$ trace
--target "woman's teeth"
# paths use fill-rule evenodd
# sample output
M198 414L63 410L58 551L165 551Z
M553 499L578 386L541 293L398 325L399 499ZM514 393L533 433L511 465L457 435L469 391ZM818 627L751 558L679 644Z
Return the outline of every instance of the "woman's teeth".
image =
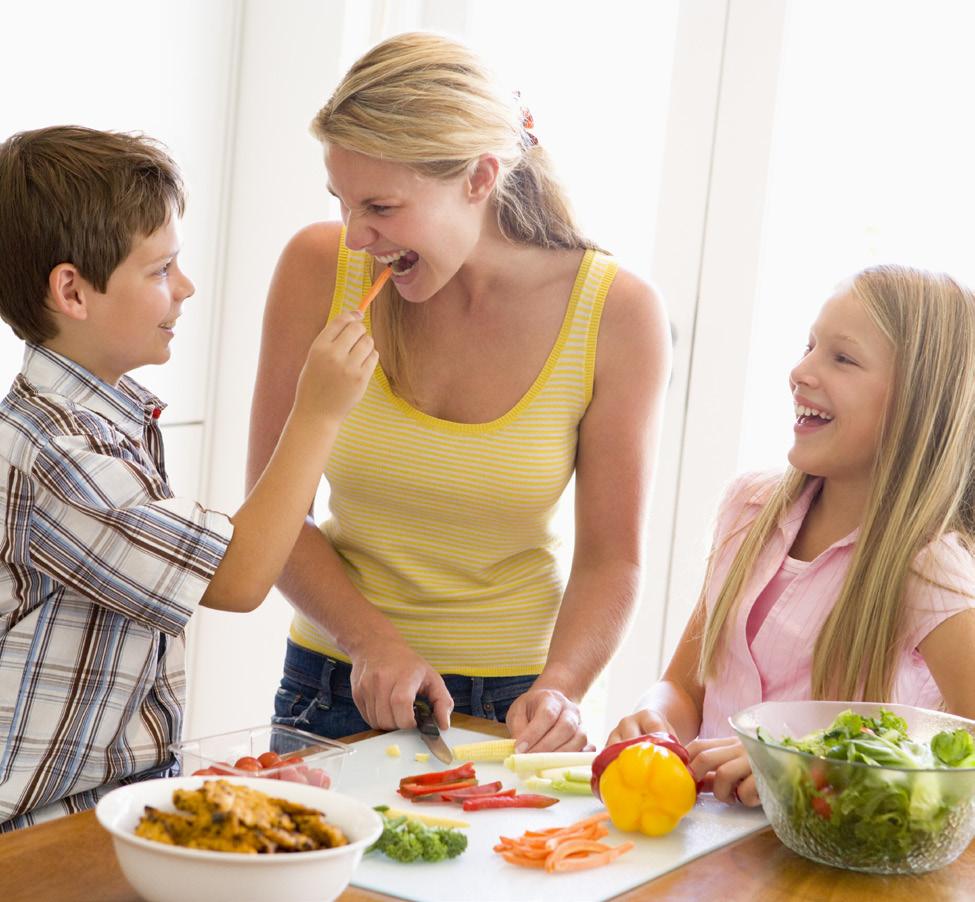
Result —
M419 255L410 250L400 250L390 254L382 255L374 255L376 260L383 264L391 267L395 275L402 276L406 275L412 271L419 259Z

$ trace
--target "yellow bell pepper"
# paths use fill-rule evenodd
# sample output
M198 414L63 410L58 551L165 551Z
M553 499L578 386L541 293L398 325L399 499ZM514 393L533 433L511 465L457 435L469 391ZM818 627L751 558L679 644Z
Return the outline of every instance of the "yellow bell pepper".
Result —
M599 779L599 792L616 828L626 832L639 831L650 836L663 835L673 830L684 815L690 811L696 800L697 793L695 781L685 764L677 754L662 746L649 742L641 742L624 748L604 769Z

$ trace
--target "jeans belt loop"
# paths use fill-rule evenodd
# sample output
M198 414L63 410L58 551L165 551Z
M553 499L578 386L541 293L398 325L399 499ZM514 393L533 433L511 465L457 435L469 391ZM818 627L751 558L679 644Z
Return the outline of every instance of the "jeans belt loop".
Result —
M333 694L332 681L336 666L338 662L334 659L327 657L323 657L323 663L318 694L316 698L316 703L318 707L324 710L330 710L333 704Z

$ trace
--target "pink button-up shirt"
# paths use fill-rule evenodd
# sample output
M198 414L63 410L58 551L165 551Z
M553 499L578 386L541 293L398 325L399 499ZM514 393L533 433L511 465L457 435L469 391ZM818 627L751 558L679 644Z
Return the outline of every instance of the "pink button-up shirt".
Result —
M792 580L773 605L749 645L746 631L749 612L779 570L822 482L814 479L783 517L756 562L729 628L732 632L721 659L718 676L706 685L700 736L704 738L733 735L727 718L737 711L765 700L798 700L811 698L812 657L816 640L840 592L854 549L858 530L831 545ZM936 585L921 579L910 580L905 598L903 651L896 671L891 702L933 708L941 706L941 694L916 646L942 621L975 606L975 561L953 533L930 545L917 557L916 568L944 585ZM724 540L739 527L754 520L780 477L751 473L734 481L721 505L715 532L715 568L705 601L709 612L748 530Z

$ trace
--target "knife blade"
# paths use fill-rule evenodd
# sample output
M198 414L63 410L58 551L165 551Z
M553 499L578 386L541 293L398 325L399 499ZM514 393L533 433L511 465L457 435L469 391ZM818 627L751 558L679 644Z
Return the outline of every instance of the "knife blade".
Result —
M418 730L423 741L437 759L444 763L450 764L453 759L452 752L443 739L429 703L424 699L419 697L415 700L413 708Z

